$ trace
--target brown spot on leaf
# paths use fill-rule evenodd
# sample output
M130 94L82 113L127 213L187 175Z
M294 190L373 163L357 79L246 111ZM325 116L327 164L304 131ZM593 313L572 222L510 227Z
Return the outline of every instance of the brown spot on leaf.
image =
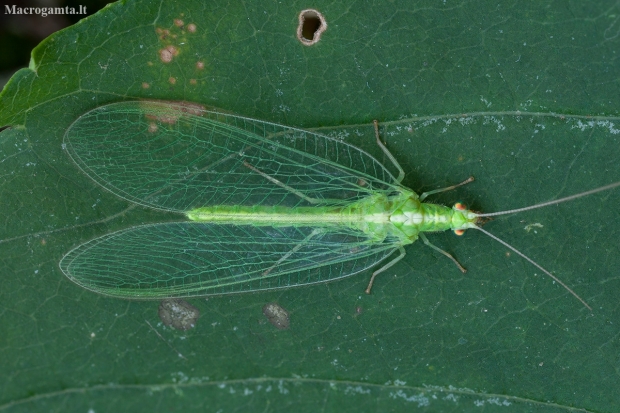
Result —
M144 115L146 119L170 125L175 124L184 113L188 113L194 115L201 116L205 108L204 106L193 102L177 101L150 101L146 100L141 102L141 105L145 113ZM163 107L162 108L162 103L168 105Z
M203 112L206 108L202 105L196 103L183 101L175 102L178 106L179 110L180 110L185 113L193 114L194 115L201 116Z
M169 83L173 85L176 84L176 78L172 77L169 77L168 82L169 80Z
M196 32L196 28L197 28L195 24L191 23L187 25L187 29L190 33L194 33Z
M167 114L153 115L155 114L146 114L145 117L149 120L157 121L161 123L172 125L176 123L178 119L178 116Z
M174 24L178 27L183 27L184 23L183 20L179 19L174 19Z
M154 122L150 122L152 123L149 123L148 131L151 133L153 133L157 132L158 128L158 127Z
M196 64L196 68L199 70L203 70L205 66L204 63L205 62L199 61Z
M160 56L160 60L164 63L169 63L172 61L173 55L167 48L165 49L161 49L159 52Z
M150 86L150 84L146 82L143 82L142 84L142 88L144 89L148 89Z
M160 40L164 40L170 35L170 31L166 29L158 28L156 28L156 34L159 36Z
M174 46L170 45L165 48L160 50L159 52L160 56L160 60L164 63L169 63L174 59L172 58L178 55L178 49Z
M190 79L189 82L191 85L195 85L197 84L197 80L195 79Z

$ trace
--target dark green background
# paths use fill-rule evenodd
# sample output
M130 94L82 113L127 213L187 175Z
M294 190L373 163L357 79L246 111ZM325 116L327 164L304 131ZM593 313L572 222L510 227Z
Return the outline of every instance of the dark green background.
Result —
M519 248L563 280L593 307L593 313L529 264L479 233L430 235L433 242L455 255L470 271L465 275L420 242L408 247L406 258L377 279L372 296L363 295L370 273L324 285L263 293L190 300L202 313L196 328L185 332L173 331L159 323L156 302L136 302L100 297L73 284L59 271L58 260L73 246L112 231L168 218L160 213L129 205L84 177L62 149L63 131L81 114L98 105L126 99L150 98L193 101L247 116L320 131L369 150L388 164L374 145L371 121L379 118L388 145L407 173L404 184L419 192L458 182L473 174L475 183L432 199L449 205L460 199L475 209L490 211L520 207L594 188L620 179L619 96L620 7L613 1L525 3L469 2L270 2L203 1L165 2L130 1L116 4L47 39L34 50L30 69L19 71L0 94L0 124L12 126L0 135L1 182L0 265L3 280L0 292L0 411L116 412L121 411L309 411L548 412L614 412L620 409L618 301L620 257L619 191L612 191L558 206L490 222L486 228ZM295 38L298 11L311 6L323 12L329 25L319 44L303 47ZM290 312L290 329L281 332L268 322L260 309L274 301ZM159 61L159 51L172 43L180 51L170 64ZM195 34L185 30L189 23L197 24ZM157 28L171 32L162 40ZM541 224L528 232L526 225Z

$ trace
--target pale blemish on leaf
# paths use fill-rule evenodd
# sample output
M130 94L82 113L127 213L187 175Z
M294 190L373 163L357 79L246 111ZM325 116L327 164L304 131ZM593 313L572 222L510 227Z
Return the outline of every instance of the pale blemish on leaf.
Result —
M174 22L175 26L179 27L180 28L184 26L184 24L183 20L179 19L174 19Z
M532 229L537 228L543 228L543 225L539 223L535 223L527 225L523 228L528 232L530 232ZM535 233L537 232L535 231L534 231Z
M197 84L197 80L195 79L190 79L189 82L191 85L195 85Z
M145 89L146 89L150 88L150 84L146 82L143 82L142 84L142 88Z
M196 68L199 70L203 70L205 66L204 63L205 62L199 61L196 64Z
M200 311L196 308L184 300L175 299L173 300L163 300L160 304L158 314L162 322L167 326L179 330L185 331L195 327L197 320L200 315Z
M197 28L195 24L191 23L187 25L187 31L191 33L195 33Z
M277 328L283 330L290 328L290 322L289 313L282 307L276 303L268 303L262 309L263 313L267 318L269 322Z
M169 83L173 85L176 84L176 78L172 77L169 77L168 82L169 80Z

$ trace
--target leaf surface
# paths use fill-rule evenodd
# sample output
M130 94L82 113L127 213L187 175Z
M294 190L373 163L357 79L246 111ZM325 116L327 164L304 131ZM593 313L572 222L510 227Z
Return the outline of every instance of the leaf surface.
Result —
M34 50L30 68L17 72L0 94L0 124L11 126L0 134L2 236L0 240L2 317L0 321L0 411L212 411L302 411L615 412L620 410L618 341L620 244L619 190L490 222L485 228L514 245L573 288L595 310L591 312L532 266L481 233L430 234L431 242L451 253L470 271L463 275L450 262L419 242L406 248L407 257L376 279L372 295L364 295L369 272L330 283L278 291L190 300L202 312L195 328L181 332L162 325L155 302L108 299L72 284L57 267L62 256L72 248L95 237L134 226L172 220L168 213L139 207L104 190L80 171L62 147L65 131L79 116L100 105L124 100L157 99L189 101L250 117L325 133L366 150L392 168L374 142L372 119L379 119L384 140L407 174L403 183L419 193L454 184L474 174L476 182L431 198L438 203L464 202L473 209L491 212L525 206L602 186L620 179L618 30L620 11L615 1L570 3L424 2L314 2L329 24L317 45L303 46L295 37L302 3L221 1L132 1L115 3L78 24L51 36ZM290 328L280 331L261 313L265 304L275 302L290 314Z

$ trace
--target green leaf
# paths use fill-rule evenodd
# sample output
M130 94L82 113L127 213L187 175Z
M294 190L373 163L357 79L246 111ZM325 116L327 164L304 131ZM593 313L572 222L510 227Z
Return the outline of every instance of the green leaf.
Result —
M406 258L377 278L372 295L363 294L371 274L362 274L333 283L279 291L189 300L202 313L193 330L177 331L159 321L157 302L110 300L71 283L61 272L57 262L71 247L118 229L171 219L169 215L130 204L102 189L79 171L62 148L64 132L76 118L99 104L142 98L192 101L245 116L296 126L336 136L367 150L392 168L375 144L371 120L380 119L383 138L406 172L404 184L420 193L476 177L474 183L431 198L433 202L451 204L458 200L485 212L516 208L592 189L620 179L620 66L617 60L620 9L615 1L508 4L493 2L314 2L329 26L317 44L304 47L296 37L298 14L308 3L149 1L117 3L42 42L34 51L30 67L17 73L0 94L0 124L12 126L1 133L2 288L0 411L235 411L364 411L615 412L619 410L618 305L620 254L619 190L611 191L512 217L500 217L484 226L558 276L595 309L591 314L576 299L521 258L479 232L429 234L430 241L454 255L469 271L463 276L451 262L420 243L408 246ZM277 329L262 312L267 303L276 303L289 314L289 329Z

